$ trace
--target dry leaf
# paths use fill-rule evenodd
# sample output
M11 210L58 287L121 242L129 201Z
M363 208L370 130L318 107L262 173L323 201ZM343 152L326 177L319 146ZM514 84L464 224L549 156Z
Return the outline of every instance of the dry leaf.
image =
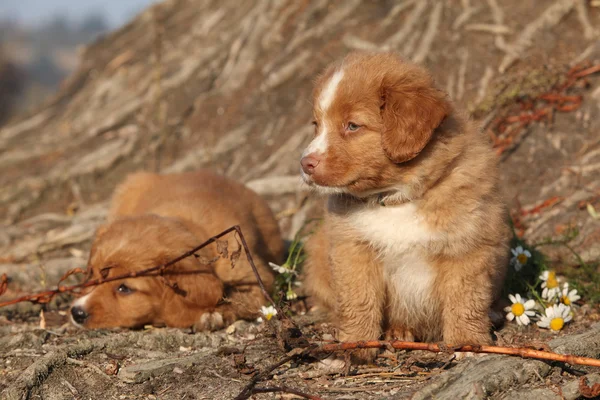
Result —
M216 241L217 247L217 252L224 258L228 258L228 242L224 240L218 240Z
M230 261L231 263L232 268L235 267L235 266L241 255L241 246L239 246L238 249L231 253Z
M594 207L591 203L587 203L587 210L593 219L600 219L600 214L596 211Z
M46 321L45 317L44 312L43 310L40 310L40 321L39 325L40 329L44 329L45 331L47 324L46 326Z

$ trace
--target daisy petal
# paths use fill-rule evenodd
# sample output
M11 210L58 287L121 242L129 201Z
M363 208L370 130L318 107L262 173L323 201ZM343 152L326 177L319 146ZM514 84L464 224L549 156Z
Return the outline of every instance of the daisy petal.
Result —
M535 300L531 299L524 303L524 306L526 310L531 309L535 306Z

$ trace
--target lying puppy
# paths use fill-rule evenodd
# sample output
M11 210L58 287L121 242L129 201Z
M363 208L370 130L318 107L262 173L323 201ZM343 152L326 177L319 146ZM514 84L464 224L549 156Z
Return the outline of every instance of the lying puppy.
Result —
M404 62L394 54L379 53L371 54L354 53L327 68L317 82L314 94L315 137L304 152L301 161L303 176L306 183L329 196L322 228L307 243L308 258L305 267L305 282L308 292L331 313L339 328L339 340L346 341L378 339L383 334L403 340L444 341L447 345L486 344L491 342L489 310L500 291L508 264L508 241L510 232L498 185L496 159L486 137L462 114L454 110L446 95L434 87L431 77L420 67ZM364 362L374 357L375 351L362 350L356 356Z
M225 177L203 170L198 172L167 175L140 173L132 174L117 188L113 198L107 224L99 227L90 253L88 268L93 279L113 277L163 264L194 248L210 237L236 224L240 224L261 277L267 288L272 286L274 278L267 261L280 262L283 256L283 245L278 225L265 201L248 188ZM251 267L243 254L233 269L229 260L222 258L210 265L205 265L207 261L218 257L217 246L213 244L198 252L199 257L189 256L168 269L169 275L125 279L102 284L89 289L73 303L71 310L72 321L77 325L88 328L117 327L137 327L150 324L178 327L193 327L197 330L217 330L239 319L254 319L264 300ZM230 253L239 247L232 233L227 239Z

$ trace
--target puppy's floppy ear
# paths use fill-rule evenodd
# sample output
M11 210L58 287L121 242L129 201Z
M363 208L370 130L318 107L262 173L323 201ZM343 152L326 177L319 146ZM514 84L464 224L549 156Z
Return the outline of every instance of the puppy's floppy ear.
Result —
M396 163L400 163L411 160L421 152L430 140L434 131L451 111L451 106L443 92L436 89L433 85L432 80L426 72L417 68L405 66L407 70L395 71L384 76L381 86L381 113L383 121L382 146L389 159Z
M167 281L165 283L172 287L164 289L173 292L176 298L184 299L198 307L205 308L212 308L223 298L223 283L215 274L211 265L204 265L193 256L190 256L180 261L172 267L174 274L168 274L166 277Z

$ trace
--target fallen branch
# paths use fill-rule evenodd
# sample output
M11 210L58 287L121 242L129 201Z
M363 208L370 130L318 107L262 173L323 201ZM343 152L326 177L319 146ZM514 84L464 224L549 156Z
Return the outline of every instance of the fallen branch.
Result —
M249 263L257 279L258 283L265 298L282 314L281 309L277 306L268 293L255 265L246 241L240 227L236 225L225 230L178 257L166 263L137 272L133 272L112 277L90 280L80 284L65 286L60 286L60 283L68 277L76 273L85 273L79 268L69 271L60 279L56 289L31 294L6 301L0 303L0 307L2 307L26 301L37 303L48 303L56 294L71 292L75 290L119 280L140 277L173 275L181 273L167 271L167 268L186 258L191 256L203 248L216 241L220 238L234 231L238 235ZM4 273L0 278L0 296L7 289L8 279ZM193 274L200 273L207 273L207 271L198 270L198 271L187 272ZM231 258L233 264L235 261L233 252Z
M253 388L250 394L267 393L271 393L280 392L293 394L299 397L312 400L320 400L323 398L307 394L295 389L283 386L278 386L280 387L275 387Z
M248 399L254 392L256 384L261 380L266 378L276 369L283 365L292 360L297 359L305 355L306 351L296 349L291 351L283 358L277 362L271 365L261 372L255 375L242 391L233 400L244 400Z
M565 354L560 354L547 351L543 351L525 348L500 347L496 346L483 346L467 345L459 347L446 349L443 345L432 343L423 343L399 341L358 341L356 342L348 342L324 344L319 346L312 351L312 353L326 353L331 352L370 348L392 348L400 350L422 350L434 352L466 352L496 354L519 356L523 358L528 358L562 362L574 365L580 365L600 367L600 359L591 358Z

